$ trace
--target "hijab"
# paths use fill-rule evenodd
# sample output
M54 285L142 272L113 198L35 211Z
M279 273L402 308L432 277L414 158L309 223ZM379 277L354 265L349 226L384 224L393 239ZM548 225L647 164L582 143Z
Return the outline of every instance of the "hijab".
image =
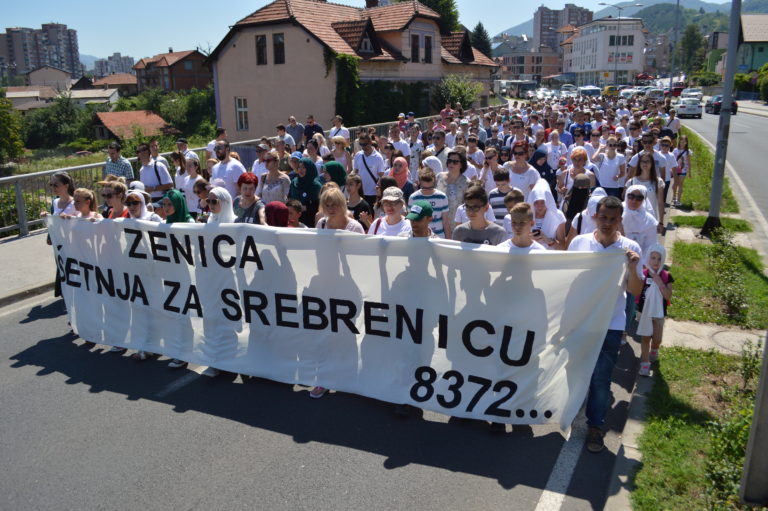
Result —
M314 162L308 158L301 158L300 163L305 169L305 175L302 177L297 174L291 182L290 197L299 200L305 205L310 202L317 202L319 199L319 195L322 184L319 180L317 167Z
M434 156L427 156L422 162L422 166L428 167L434 171L436 175L443 171L442 161L438 158Z
M529 165L533 166L540 174L543 178L547 173L552 171L551 167L547 161L547 151L542 147L538 147L535 151L532 157L528 161ZM538 160L542 159L543 157L545 161L541 166L537 164Z
M287 227L288 223L289 211L287 205L280 201L272 201L265 206L265 213L267 225L275 227Z
M544 200L546 205L547 210L542 223L542 231L547 237L554 238L558 227L566 221L565 217L562 212L558 210L549 185L545 180L541 179L536 184L530 192L526 201L533 207L536 200Z
M131 197L140 201L140 211L139 216L135 217L131 216L131 218L134 218L142 220L149 220L156 221L157 215L147 210L145 198L142 192L137 190L133 190L128 192L126 196L126 200ZM130 214L130 208L129 210L129 216Z
M647 196L647 188L642 185L632 185L626 189L625 198L623 205L624 209L622 216L622 222L625 233L633 233L642 232L657 226L658 221L653 214L652 204L650 206ZM626 196L632 193L641 193L645 198L643 206L635 210L630 210Z
M644 290L645 300L642 312L641 312L637 327L637 334L643 336L649 336L653 334L653 329L652 318L664 318L664 299L660 289L653 279L646 279L647 286ZM643 256L643 263L648 269L648 275L649 277L656 272L650 268L650 255L655 252L659 254L661 259L661 266L659 274L663 269L666 257L666 251L661 244L655 243Z
M395 178L398 187L402 190L408 181L409 173L409 167L407 159L403 157L398 157L394 159L392 168L389 175ZM393 164L397 162L401 162L402 166L400 171L396 171L396 167Z
M587 205L590 194L590 180L588 176L584 174L580 174L575 177L573 186L568 193L567 207L565 213L565 217L568 219L573 219L577 213L583 210Z
M174 213L166 218L166 223L170 224L179 222L184 223L192 221L192 217L189 213L187 206L186 199L180 190L172 189L166 192L164 196L170 200L174 208Z
M218 200L221 207L219 214L210 213L207 223L234 223L236 219L236 216L233 209L232 198L229 192L224 187L214 187L209 192L208 198L214 197Z
M324 166L325 169L331 177L331 181L337 183L343 191L346 183L347 174L342 164L337 161L328 161Z

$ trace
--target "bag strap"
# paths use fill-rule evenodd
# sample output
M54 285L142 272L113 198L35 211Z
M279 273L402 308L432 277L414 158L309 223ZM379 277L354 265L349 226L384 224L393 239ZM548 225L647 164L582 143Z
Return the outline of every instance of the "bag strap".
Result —
M366 169L374 183L378 183L378 178L374 176L373 172L370 169L365 158L365 153L361 154L361 158L363 162Z
M374 230L374 235L378 233L379 228L381 224L382 219L383 218L379 217L376 222Z
M162 186L163 184L161 181L158 170L157 169L157 160L155 160L154 163L154 171L158 182L158 186Z

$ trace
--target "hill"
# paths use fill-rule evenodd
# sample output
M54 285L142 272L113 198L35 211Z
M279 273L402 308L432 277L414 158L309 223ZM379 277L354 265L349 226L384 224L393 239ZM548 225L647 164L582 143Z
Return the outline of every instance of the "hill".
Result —
M697 15L701 10L705 13L722 13L727 16L730 9L730 2L720 4L695 0L680 0L681 8L696 11ZM633 7L634 2L618 2L620 6L627 6L622 12L622 16L633 16L640 11L649 9L658 5L667 5L670 13L674 13L675 3L667 0L643 0L645 7ZM768 13L768 0L745 0L742 5L742 13ZM533 34L533 18L527 21L507 29L500 33L507 33L512 35ZM617 10L611 7L607 7L594 13L594 19L617 15ZM670 27L674 20L674 15L669 21ZM681 16L681 28L685 25Z
M704 34L714 31L727 31L729 16L723 12L708 12L702 13L696 10L680 7L679 25L681 33L688 24L696 23ZM675 19L675 5L671 4L659 4L644 8L634 15L643 19L645 27L653 34L658 34L670 32L674 29Z

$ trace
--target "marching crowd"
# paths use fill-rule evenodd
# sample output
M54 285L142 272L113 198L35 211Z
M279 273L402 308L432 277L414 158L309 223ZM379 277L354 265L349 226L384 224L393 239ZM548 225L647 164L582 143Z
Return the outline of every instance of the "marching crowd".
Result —
M228 142L225 129L219 127L202 160L181 137L169 161L160 154L157 141L137 146L138 174L114 141L109 147L98 196L88 188L75 188L73 179L63 171L53 175L50 182L55 197L50 214L91 220L133 218L155 222L251 223L284 228L338 229L377 236L430 237L497 246L509 252L534 254L546 250L602 251L618 248L627 253L628 269L591 381L587 407L588 433L587 448L594 453L603 449L602 427L609 404L611 371L630 324L638 313L637 333L642 338L640 375L648 376L661 344L666 308L671 297L673 277L664 269L665 252L657 237L665 233L664 220L668 208L679 206L686 178L691 172L691 150L670 102L617 101L605 98L551 99L529 103L515 102L483 112L446 104L438 116L417 121L413 113L400 114L384 137L365 127L353 136L339 115L332 120L334 127L327 132L310 115L303 126L291 115L287 125L276 125L276 137L263 137L250 170L246 168ZM312 398L322 397L328 390L318 386L309 392ZM173 358L168 366L181 368L186 362ZM132 356L142 361L152 354L140 351ZM214 377L219 371L210 367L203 374Z

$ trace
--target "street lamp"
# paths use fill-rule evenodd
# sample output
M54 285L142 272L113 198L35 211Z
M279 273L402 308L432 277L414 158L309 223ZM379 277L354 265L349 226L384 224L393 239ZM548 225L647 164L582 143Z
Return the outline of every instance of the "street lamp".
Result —
M621 18L622 12L625 8L630 7L643 7L643 4L638 3L629 5L620 6L620 5L603 2L601 2L597 5L613 7L618 10L617 27L617 31L615 39L616 47L617 50L620 44L620 37ZM614 54L614 86L618 86L617 70L618 64L618 53L615 49Z

